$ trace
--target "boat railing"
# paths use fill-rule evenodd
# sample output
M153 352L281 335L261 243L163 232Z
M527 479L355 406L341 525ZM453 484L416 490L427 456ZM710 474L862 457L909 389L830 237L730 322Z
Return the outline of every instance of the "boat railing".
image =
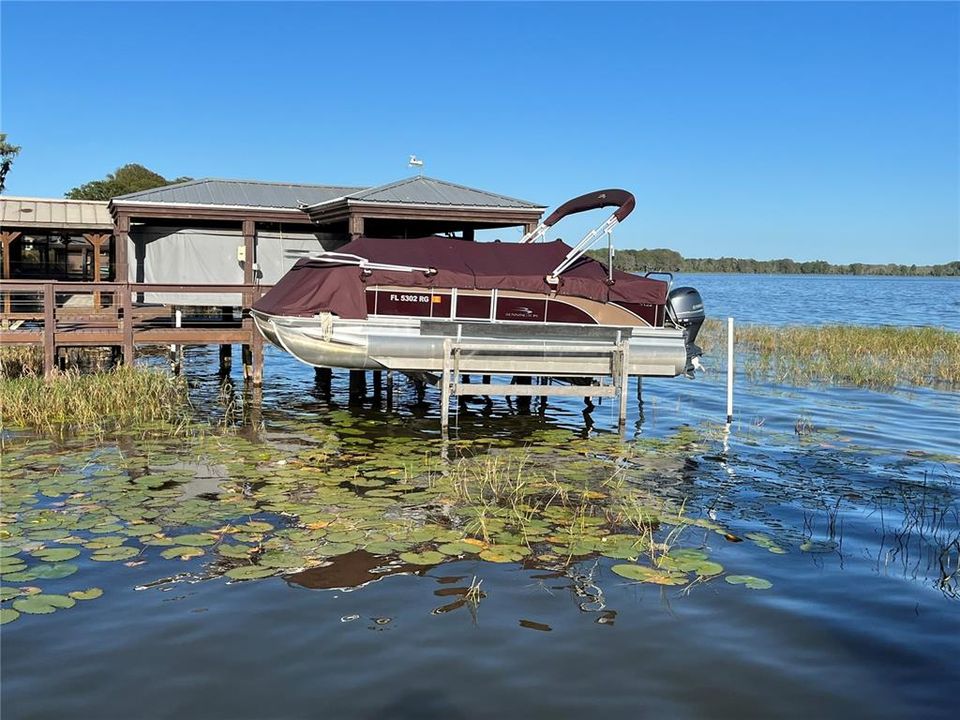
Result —
M426 275L431 276L437 274L437 269L432 267L421 267L377 262L355 254L330 251L317 252L313 251L302 251L290 250L289 253L302 255L302 259L340 265L354 265L363 270L371 272L375 270L403 272L422 272Z

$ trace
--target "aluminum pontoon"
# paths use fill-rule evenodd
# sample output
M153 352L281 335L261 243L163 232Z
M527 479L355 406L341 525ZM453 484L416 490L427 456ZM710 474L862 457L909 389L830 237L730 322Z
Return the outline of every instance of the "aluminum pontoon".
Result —
M609 189L580 196L564 204L517 243L486 243L436 236L413 239L360 238L338 249L306 255L252 307L255 324L267 340L310 366L356 369L389 369L407 372L440 372L450 338L462 343L482 343L486 350L462 354L461 371L484 372L483 355L498 354L497 366L517 373L587 377L610 373L610 344L628 344L626 374L644 376L692 376L701 352L695 341L705 315L699 292L689 287L670 289L672 281L613 270L612 230L635 209L635 197L625 190ZM541 242L549 228L567 215L615 205L614 213L572 248L561 241ZM585 254L602 237L607 237L608 263L601 263Z

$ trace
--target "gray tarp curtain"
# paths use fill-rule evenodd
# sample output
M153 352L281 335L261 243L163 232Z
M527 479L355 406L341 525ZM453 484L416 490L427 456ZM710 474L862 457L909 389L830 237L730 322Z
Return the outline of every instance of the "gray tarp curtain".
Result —
M175 228L152 226L142 226L131 230L128 243L129 277L133 282L200 285L243 284L243 265L237 260L237 249L244 244L242 233L238 230L207 228ZM257 231L257 260L259 268L259 283L272 286L289 270L301 255L290 251L322 249L317 234ZM177 305L218 306L241 306L242 299L239 293L144 293L144 302ZM332 245L333 237L319 234L328 247Z

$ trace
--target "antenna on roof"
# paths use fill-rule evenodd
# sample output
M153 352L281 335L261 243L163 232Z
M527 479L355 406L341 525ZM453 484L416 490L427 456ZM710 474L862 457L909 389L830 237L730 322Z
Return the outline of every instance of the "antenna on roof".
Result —
M408 167L415 167L419 170L418 174L422 176L422 170L424 163L423 159L419 159L414 155L410 155L408 163Z

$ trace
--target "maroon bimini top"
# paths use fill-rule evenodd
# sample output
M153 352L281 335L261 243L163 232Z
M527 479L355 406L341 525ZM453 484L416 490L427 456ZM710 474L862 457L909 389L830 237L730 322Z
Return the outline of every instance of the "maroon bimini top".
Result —
M580 297L602 302L662 305L666 300L668 283L615 270L610 285L606 265L585 256L560 275L559 286L550 286L545 279L572 249L560 240L535 244L475 242L454 238L432 236L417 239L386 239L362 237L340 248L336 252L354 254L374 262L434 268L436 273L376 270L366 275L356 266L302 259L269 291L252 306L256 310L269 315L310 317L320 312L330 312L347 319L366 319L365 287L377 285L389 285L438 289L496 289Z

